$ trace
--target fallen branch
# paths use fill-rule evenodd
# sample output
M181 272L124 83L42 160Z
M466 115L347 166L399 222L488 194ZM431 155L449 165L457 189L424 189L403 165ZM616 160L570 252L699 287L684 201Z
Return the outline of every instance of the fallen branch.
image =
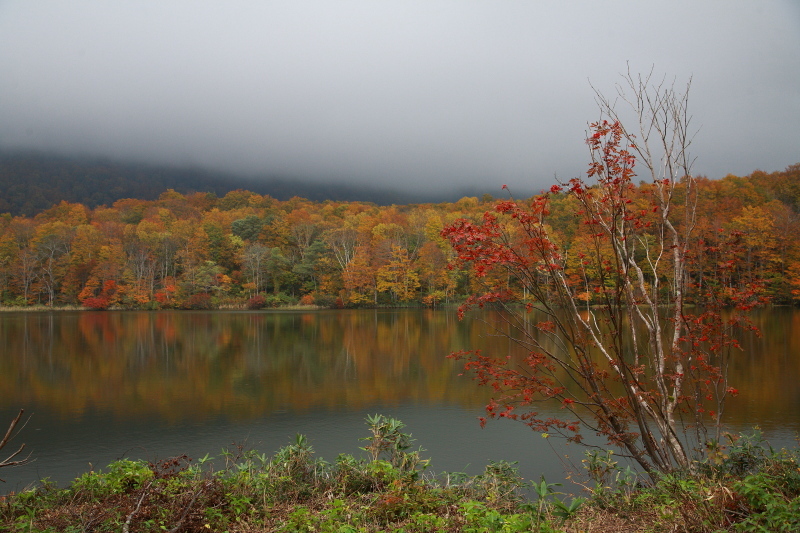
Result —
M197 499L205 490L209 483L207 482L197 490L193 496L191 500L185 508L182 515L178 521L172 529L170 529L168 533L175 533L180 530L183 524L189 513L193 507Z
M129 533L130 529L130 525L134 517L138 512L148 492L149 487L152 485L149 481L148 484L143 488L142 493L138 501L136 506L132 512L128 515L122 529L122 533Z

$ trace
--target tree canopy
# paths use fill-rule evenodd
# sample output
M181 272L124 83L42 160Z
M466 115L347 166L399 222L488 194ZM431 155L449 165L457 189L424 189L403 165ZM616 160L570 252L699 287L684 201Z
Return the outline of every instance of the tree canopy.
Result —
M32 216L0 215L0 292L4 305L81 304L91 307L160 308L191 307L190 298L201 293L204 305L242 307L255 295L265 296L267 306L303 300L326 306L437 304L461 301L472 292L476 279L469 269L447 268L455 252L440 234L443 228L459 218L478 223L495 199L466 197L456 202L381 206L371 202L313 201L298 196L284 200L244 190L232 191L221 197L203 192L185 193L167 189L152 199L128 198L97 206L63 200ZM800 164L772 174L758 171L744 177L729 175L719 180L696 177L696 235L703 246L689 251L697 255L690 268L703 273L724 267L725 283L737 288L761 279L760 293L778 303L800 302ZM591 230L573 215L575 198L562 191L548 195L549 222L554 236L565 250L580 250L590 242ZM569 254L566 275L587 303L597 302L598 294L582 290L576 254ZM631 199L639 203L652 194L652 184L632 184ZM723 247L734 237L738 248L732 263L721 265ZM510 279L507 288L522 295L525 287ZM580 275L597 275L590 268Z

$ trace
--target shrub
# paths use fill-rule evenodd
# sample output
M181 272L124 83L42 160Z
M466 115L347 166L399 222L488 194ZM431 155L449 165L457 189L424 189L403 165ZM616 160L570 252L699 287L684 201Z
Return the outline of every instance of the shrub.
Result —
M257 310L262 309L266 306L266 298L262 295L258 294L248 299L247 304L247 309L253 310Z
M90 298L85 298L82 302L83 307L90 309L97 310L104 310L108 308L110 304L109 299L104 297L88 297Z
M295 304L297 301L296 299L282 292L277 294L269 295L266 298L266 303L267 307L277 308L278 307Z
M3 303L3 305L11 307L23 307L29 305L29 302L22 296L18 296L14 298L6 299Z
M189 297L186 301L184 305L184 309L197 310L207 310L212 309L212 304L210 295L206 293L198 293Z
M314 298L316 305L327 308L332 308L336 305L337 297L329 294L316 294Z

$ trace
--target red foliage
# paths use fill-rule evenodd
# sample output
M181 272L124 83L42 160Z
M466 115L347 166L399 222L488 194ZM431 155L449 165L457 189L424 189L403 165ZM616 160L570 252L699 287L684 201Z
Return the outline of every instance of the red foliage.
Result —
M248 299L247 304L247 308L253 310L257 310L265 308L267 304L266 298L262 295L256 295Z
M108 309L110 303L107 297L90 297L86 298L82 301L82 306L89 309L99 310L103 310Z
M197 293L189 297L184 304L183 308L193 310L207 310L212 309L211 296L207 293Z
M596 182L592 186L577 178L570 181L566 194L574 199L574 216L583 221L579 236L585 246L572 254L572 264L554 238L546 220L550 213L550 196L564 190L556 185L524 206L513 200L500 201L477 222L462 217L441 231L457 255L450 268L468 270L481 288L459 309L459 317L470 307L494 304L511 314L507 324L525 323L516 330L530 350L523 364L468 351L452 354L479 384L491 387L496 395L486 407L486 419L503 418L522 421L537 431L552 432L581 443L580 426L587 426L624 450L649 471L689 465L689 452L676 434L692 426L680 427L674 412L690 413L696 440L702 440L705 430L703 413L710 413L717 428L725 396L739 392L727 385L726 371L729 353L739 346L730 331L751 327L740 314L724 321L720 306L726 303L744 311L761 302L757 282L735 286L724 281L736 264L736 246L717 246L716 268L705 268L704 285L692 295L707 305L695 315L683 310L688 292L701 286L689 283L694 246L688 239L692 232L670 218L674 208L692 209L690 182L680 188L670 179L656 179L651 187L637 188L632 182L636 160L626 146L639 150L618 121L594 123L588 140L593 159L586 174ZM537 402L551 401L575 415L574 420L540 416ZM518 315L531 312L535 300L551 317L532 326ZM672 200L678 192L686 197L686 205L676 207ZM525 312L508 306L525 298ZM672 324L668 327L661 325L665 318ZM589 297L598 304L588 307Z

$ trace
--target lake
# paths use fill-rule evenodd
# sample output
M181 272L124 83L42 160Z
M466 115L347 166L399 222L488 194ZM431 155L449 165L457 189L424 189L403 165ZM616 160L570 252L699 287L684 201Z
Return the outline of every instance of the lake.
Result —
M270 454L292 441L296 433L306 434L318 455L332 462L339 453L359 453L359 438L367 436L366 415L379 413L402 420L431 460L430 470L479 473L490 460L518 461L522 475L530 479L562 480L566 466L580 463L583 449L543 439L522 424L506 421L491 422L482 430L477 421L490 394L461 373L461 365L445 357L459 349L478 348L490 355L519 355L514 344L490 334L486 323L498 323L499 316L488 311L459 322L455 310L401 310L153 312L8 312L0 314L0 419L3 430L21 407L33 416L21 435L4 452L25 441L35 461L23 467L0 469L0 493L17 490L45 476L62 486L79 474L123 457L153 460L184 454L196 458L240 445ZM753 317L764 335L742 339L744 351L736 356L730 371L730 382L742 393L728 402L726 421L731 430L742 431L758 425L777 446L792 445L800 427L800 312L790 307L758 311Z

